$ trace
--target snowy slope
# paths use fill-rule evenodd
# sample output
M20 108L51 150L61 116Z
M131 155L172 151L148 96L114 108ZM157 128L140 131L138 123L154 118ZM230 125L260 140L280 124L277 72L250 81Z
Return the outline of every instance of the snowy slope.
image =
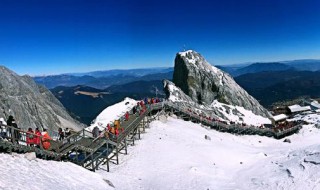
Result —
M213 130L209 130L197 124L180 120L178 119L170 118L166 121L153 121L149 130L142 136L142 140L138 141L136 146L129 148L129 155L120 156L120 165L111 165L111 173L106 173L101 170L97 172L104 177L108 177L117 189L182 189L186 190L190 189L300 189L305 186L308 189L320 189L319 178L320 165L312 164L311 162L319 163L320 148L319 146L320 130L310 126L306 126L297 134L288 137L293 143L285 143L281 140L258 136L236 136L231 134L218 132ZM209 136L212 140L206 140L205 135Z
M96 126L98 126L100 130L102 130L106 127L109 122L110 124L114 122L114 120L118 119L126 113L126 111L128 111L132 109L137 103L137 101L133 99L129 98L125 98L124 100L118 103L108 107L101 112L96 118L94 122L88 127L86 129L90 131Z
M83 189L102 190L112 189L104 179L99 175L74 164L70 163L50 161L47 161L39 159L29 160L25 158L23 154L15 154L11 155L7 154L0 154L0 189L7 190L15 189L26 190L44 190L42 189L54 190L58 189L75 190Z
M111 165L111 172L106 172L106 166L101 166L96 174L71 163L39 160L39 159L29 161L22 155L16 155L0 154L0 189L108 189L132 190L141 189L167 190L176 189L190 190L197 189L316 189L320 189L320 147L319 143L320 129L315 128L314 124L320 124L320 114L300 116L313 124L305 125L300 132L289 137L292 143L285 143L281 140L258 136L239 136L208 129L204 126L172 117L166 118L162 115L159 121L152 122L140 141L135 141L136 146L129 146L128 155L120 155L120 165ZM126 99L113 107L114 109L107 108L111 112L123 113L130 108L134 101ZM119 114L104 114L100 116L100 121L114 120ZM113 184L114 188L109 186L108 181ZM210 140L204 138L206 134ZM129 100L130 104L125 105Z

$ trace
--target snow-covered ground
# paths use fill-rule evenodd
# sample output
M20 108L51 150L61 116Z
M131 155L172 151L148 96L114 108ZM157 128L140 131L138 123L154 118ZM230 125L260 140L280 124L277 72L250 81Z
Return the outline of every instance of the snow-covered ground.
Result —
M284 139L278 140L272 138L257 136L239 136L208 129L201 125L171 117L166 119L163 115L159 121L154 121L142 136L141 140L135 142L135 146L129 146L128 155L120 155L120 165L111 165L111 171L106 173L106 166L101 166L96 174L71 163L47 161L37 159L29 161L22 155L16 155L0 154L0 189L113 189L128 190L145 189L164 190L181 189L185 190L192 189L314 189L320 189L320 147L319 143L320 135L320 130L313 126L320 123L320 114L309 114L295 117L313 123L305 126L300 132L289 137L291 143L284 143ZM134 100L126 99L120 103L110 107L98 116L98 121L107 123L119 117L136 104ZM114 189L108 184L114 185Z
M244 123L248 125L259 126L260 126L263 124L271 124L271 120L269 120L269 119L255 114L251 111L239 106L234 106L221 103L216 100L211 104L212 108L212 109L216 109L221 110L225 117L230 121L232 121L236 123ZM234 111L226 111L226 107L227 108L230 110L236 110L236 114L234 114Z
M137 101L133 99L129 98L125 98L124 100L118 103L108 107L101 112L96 118L94 122L89 127L85 128L90 131L96 126L98 126L100 130L104 130L108 123L110 123L110 124L114 122L114 120L118 119L126 113L124 112L131 110L137 103Z
M318 124L319 126L320 122L320 113L305 112L304 114L300 114L296 115L293 119L288 119L288 121L301 120L311 124L316 124L316 125Z
M286 143L281 140L266 137L256 136L236 136L231 134L218 132L213 130L209 130L197 124L173 118L168 118L167 122L161 121L154 121L151 125L140 141L136 141L137 145L129 148L129 155L120 156L120 165L111 165L111 172L107 173L103 170L98 171L99 174L109 179L117 189L215 189L311 189L320 189L319 178L320 180L320 165L315 164L320 162L320 147L319 142L320 134L320 130L315 128L311 125L304 126L300 133L290 136L291 143ZM205 140L205 135L209 136L210 140Z
M65 162L47 161L39 159L28 159L22 154L0 154L0 190L45 190L43 189L51 190L76 190L83 189L102 190L113 189L99 174L91 172L81 167L71 163Z

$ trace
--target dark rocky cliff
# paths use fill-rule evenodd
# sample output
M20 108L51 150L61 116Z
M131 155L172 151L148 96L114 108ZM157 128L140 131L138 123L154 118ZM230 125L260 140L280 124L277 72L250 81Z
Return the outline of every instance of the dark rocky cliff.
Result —
M230 75L211 65L198 53L194 51L190 50L189 51L181 52L176 55L175 62L174 72L173 77L173 83L178 87L194 101L200 104L211 105L215 99L219 101L219 102L235 106L239 106L243 107L248 110L250 110L255 114L267 117L270 115L264 107L260 105L258 101L251 96L242 88L238 85Z
M30 127L34 129L35 127L43 128L47 128L52 130L56 130L60 127L64 128L68 127L76 130L84 127L84 125L74 120L67 112L61 103L55 98L51 92L44 87L36 84L30 76L20 76L6 68L0 65L0 109L1 107L0 117L7 119L10 114L14 116L19 127L25 129Z

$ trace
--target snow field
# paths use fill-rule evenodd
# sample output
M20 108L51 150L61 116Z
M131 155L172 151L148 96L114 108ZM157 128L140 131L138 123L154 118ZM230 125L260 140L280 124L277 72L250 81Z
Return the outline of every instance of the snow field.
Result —
M12 155L8 154L0 154L0 189L7 190L32 190L37 190L50 189L54 190L58 189L77 190L81 189L96 190L101 190L114 189L105 182L101 176L88 170L69 162L65 162L47 161L39 159L29 160L22 154L17 154L13 153Z
M120 156L120 165L111 165L111 171L110 175L102 170L98 171L102 176L107 177L115 185L116 189L196 189L271 189L293 189L304 186L312 187L312 181L303 179L312 178L312 176L317 175L315 169L307 168L308 171L301 171L299 160L303 160L305 155L303 152L305 148L320 152L319 146L317 146L318 140L320 136L320 130L308 125L298 134L288 137L293 143L285 143L281 140L258 136L237 136L230 134L209 130L197 124L180 120L179 119L169 118L167 122L153 121L151 125L140 141L136 141L136 146L129 147L128 155ZM295 171L293 181L297 183L303 183L300 185L292 185L292 179L288 175L287 169L290 165L290 171ZM291 161L288 156L296 154L301 155ZM205 135L209 136L212 140L205 140ZM315 186L315 189L320 188L320 186ZM288 161L289 165L285 165ZM279 165L283 165L282 169Z

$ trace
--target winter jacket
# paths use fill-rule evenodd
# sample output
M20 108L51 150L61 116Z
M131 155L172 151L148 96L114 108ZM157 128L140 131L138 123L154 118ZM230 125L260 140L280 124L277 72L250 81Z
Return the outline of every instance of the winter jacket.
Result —
M119 120L115 120L114 123L114 125L116 129L120 128L120 121Z
M34 143L37 145L40 145L40 140L41 132L36 130L35 133Z
M48 150L49 149L51 145L50 140L52 140L52 139L47 132L43 132L42 137L41 141L42 139L42 145L45 150Z
M27 131L26 134L26 142L28 145L36 143L34 142L35 140L35 135L33 131L31 130L32 131Z
M99 128L96 126L95 126L92 131L93 137L96 138L98 137L100 133L99 132Z

